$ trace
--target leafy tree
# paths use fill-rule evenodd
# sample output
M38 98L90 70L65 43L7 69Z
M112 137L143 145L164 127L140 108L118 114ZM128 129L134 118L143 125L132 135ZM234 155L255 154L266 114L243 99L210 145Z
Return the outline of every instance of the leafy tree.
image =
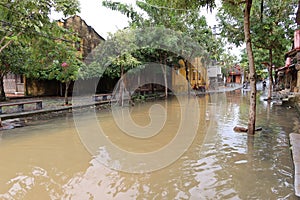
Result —
M129 53L127 51L116 58L113 58L112 60L111 67L108 68L107 73L113 76L117 73L120 75L120 79L121 81L119 87L119 101L121 106L125 105L124 104L123 94L124 94L126 86L126 83L124 79L124 75L126 71L135 67L139 65L140 63L138 60ZM128 92L131 99L131 94L129 90Z
M223 52L220 57L220 63L219 63L222 68L222 73L224 77L226 77L230 74L229 73L230 68L234 66L237 61L237 57L234 55L233 55L229 52Z
M252 48L251 36L250 29L250 16L252 5L252 0L246 0L246 3L244 11L244 31L246 46L249 63L249 71L250 87L251 89L249 114L248 125L248 133L253 135L255 132L256 111L256 87L255 70L255 66Z
M25 72L27 77L31 77L39 79L45 79L50 80L55 79L65 84L65 90L64 94L65 100L65 105L69 105L68 96L68 91L71 81L75 81L78 77L79 68L84 67L84 64L81 60L81 58L76 49L74 44L79 40L75 35L71 34L66 34L59 40L53 40L50 38L38 38L32 41L28 50L30 53L25 66Z
M49 32L44 32L45 28L50 31L52 27L56 27L52 25L54 24L50 18L50 15L53 10L64 14L64 16L72 15L79 11L79 4L78 0L3 0L0 4L0 16L2 29L0 37L0 53L14 41L21 39L31 39L33 35L37 34L40 35L49 35Z
M234 1L228 0L223 0L221 9L217 16L220 21L221 30L222 30L221 34L225 37L227 37L228 41L233 43L237 45L241 45L245 40L249 66L249 75L251 92L250 99L249 115L248 126L248 134L255 134L256 104L256 91L255 66L252 45L250 27L250 18L252 6L252 0L241 1L241 0Z
M50 75L51 76L57 80L65 84L64 104L67 105L69 105L68 96L69 87L71 82L77 80L79 67L80 68L83 64L83 63L75 57L72 56L75 55L71 53L69 57L63 62L60 65L60 62L56 62L55 65L55 67L51 70L53 70Z
M288 51L288 46L290 45L290 41L292 41L294 26L294 21L292 17L297 4L296 0L290 1L277 1L275 2L265 1L263 5L257 3L253 5L253 9L259 10L261 5L264 9L261 9L261 14L257 14L260 12L253 12L252 19L253 24L251 29L253 32L253 38L252 40L255 47L263 50L267 51L268 58L264 62L269 72L269 78L270 82L269 86L268 99L271 99L272 95L273 84L272 67L275 63L274 61L276 58L283 60L282 56L279 56L283 53Z
M6 100L6 95L4 89L4 84L3 82L4 76L11 72L12 73L19 74L23 73L23 69L22 67L27 57L27 53L25 49L21 43L15 42L15 43L11 45L5 49L3 51L0 55L0 100L2 101Z
M291 25L292 23L291 16L295 7L295 1L276 1L278 2L255 1L253 4L252 1L236 1L224 0L218 16L220 23L221 34L228 39L228 41L240 46L244 41L245 37L248 58L249 70L252 81L249 117L249 121L248 125L249 129L249 133L254 133L255 115L255 105L254 98L256 94L255 83L255 70L252 69L255 66L253 52L255 56L255 51L262 53L257 57L256 65L261 66L263 61L269 66L270 82L269 98L271 97L272 83L272 67L274 63L281 63L273 59L274 55L279 55L286 51L286 48L291 35ZM262 57L266 56L268 55L264 61L258 60ZM242 31L242 27L244 27L244 32ZM250 18L252 26L250 26Z
M212 52L212 58L217 58L221 51L221 41L212 36L212 32L208 26L204 17L199 14L199 8L206 5L211 8L215 6L214 1L196 1L192 0L178 1L174 0L170 1L165 0L161 1L155 0L149 0L145 1L137 1L136 3L140 10L141 10L148 15L146 17L135 9L130 5L122 4L118 2L104 1L103 5L114 10L116 10L128 16L131 20L131 27L145 28L148 27L155 27L158 29L153 33L160 36L159 31L169 29L179 33L172 33L172 36L168 37L169 47L173 45L175 49L180 49L181 52L177 55L185 55L186 76L188 82L188 61L199 53L203 53L203 50L199 52L196 52L196 48L192 46L188 47L189 44L195 44L195 41L206 50ZM156 55L158 61L161 64L165 79L165 94L167 97L167 86L166 65L167 58L175 53L173 52L167 52L163 50L147 48L147 55L152 52L152 55ZM154 43L151 47L156 46L157 41L149 41L146 45ZM192 38L193 42L186 40L186 38ZM167 38L158 38L158 41ZM151 35L152 33L145 33ZM154 38L150 36L149 38Z
M126 86L126 82L124 80L124 74L131 69L135 68L141 64L132 54L132 49L136 49L134 39L134 34L132 34L128 33L129 29L126 30L120 31L119 31L112 36L107 41L107 45L111 46L110 47L109 50L113 50L112 55L117 55L117 57L115 56L109 57L110 66L106 69L105 73L110 77L114 78L116 77L120 77L119 94L119 102L122 107L124 103L123 98ZM129 92L129 97L130 95L130 90Z
M219 55L222 46L222 42L219 38L214 37L211 29L207 24L204 16L201 16L199 9L204 6L208 6L211 9L215 7L215 2L212 0L203 1L205 0L186 0L182 1L174 0L170 1L166 0L148 0L146 1L136 1L136 4L142 12L139 12L130 5L124 4L118 2L108 1L104 1L103 5L113 10L117 10L131 19L130 27L135 27L141 28L152 27L157 27L161 26L175 31L179 31L192 38L208 51L212 53L213 58ZM145 13L148 16L144 16Z
M57 22L53 22L50 18L51 11L61 12L65 16L72 15L79 11L79 4L78 0L3 0L0 4L0 20L1 25L0 36L0 55L7 54L6 48L10 52L17 52L19 47L12 43L21 44L26 48L24 51L32 52L31 45L41 38L43 38L41 44L35 46L35 54L31 55L28 61L29 63L46 64L46 60L52 58L44 50L52 42L54 45L61 35L61 28L57 27ZM12 67L18 65L19 71L25 64L19 64L18 61L11 57L12 62L17 64L8 66L12 69L6 69L0 73L4 75L8 71L14 72L16 70ZM2 99L6 94L1 93ZM41 52L45 52L45 54L41 54ZM11 49L16 47L16 50Z
M110 36L108 40L106 42L106 46L110 46L107 50L110 55L114 55L113 57L109 56L109 60L110 64L111 67L107 68L105 73L112 77L112 78L119 77L123 78L124 73L133 68L139 65L140 63L132 54L132 50L133 52L137 48L135 44L135 37L134 32L129 29L124 29L126 30L120 30L114 34ZM117 55L117 57L114 56Z
M255 65L259 67L264 63L268 66L270 79L270 84L268 97L271 98L272 84L273 80L271 75L273 70L270 66L282 66L282 54L287 51L293 34L292 31L294 29L293 24L293 17L291 17L296 7L296 0L291 1L278 1L274 2L266 1L255 2L253 5L254 12L252 12L251 20L252 22L251 30L252 34L252 41L254 46L253 50L256 58ZM242 22L243 17L241 12L243 8L237 9L238 7L229 7L224 4L218 15L218 18L220 22L220 26L222 31L221 34L226 37L231 42L237 45L241 45L243 41L243 31L239 28L243 26Z
M123 4L119 2L109 1L107 0L103 2L103 5L113 10L117 10L131 19L131 26L141 27L145 27L153 25L163 25L168 28L175 27L179 27L186 22L185 19L190 18L199 11L199 8L206 6L211 9L215 7L215 0L174 0L170 1L166 0L154 0L136 1L136 5L148 16L146 17L135 9L132 5Z
M126 72L140 65L142 63L132 55L132 52L136 50L134 30L133 32L131 29L123 29L125 30L120 30L114 34L110 34L108 39L103 43L101 44L89 55L88 60L93 61L88 65L86 66L85 70L80 70L80 77L99 77L104 74L111 78L120 78L119 102L123 105L123 96L125 88L124 75ZM86 74L90 74L89 76Z

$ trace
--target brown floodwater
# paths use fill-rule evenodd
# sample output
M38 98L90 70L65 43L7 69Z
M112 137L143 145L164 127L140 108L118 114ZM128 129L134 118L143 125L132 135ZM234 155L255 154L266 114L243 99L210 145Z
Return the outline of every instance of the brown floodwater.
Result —
M298 199L294 196L293 173L293 166L289 143L289 133L295 132L300 133L300 122L299 117L295 111L289 107L269 105L258 95L257 114L257 126L264 128L253 137L243 133L237 133L232 130L235 125L246 126L248 114L248 94L238 90L233 92L221 93L197 97L197 112L186 116L182 107L188 107L189 104L182 104L175 98L164 101L141 103L125 111L129 111L132 121L139 125L140 129L154 130L156 127L146 127L152 122L158 123L163 120L161 129L150 137L126 134L117 126L116 119L111 110L84 111L55 118L31 123L27 127L0 132L0 199L76 199L80 200L87 199L217 199ZM123 151L120 159L108 148L109 144L93 141L95 121L102 130L106 139ZM188 139L180 138L181 143L187 143L188 147L179 144L167 146L178 137L177 130L181 128L183 117L198 124L188 123L187 133L195 131L195 135L187 135ZM135 159L131 162L130 155L143 155L147 158L148 153L159 151L168 148L168 154L162 153L149 163L145 159L146 166L136 166ZM85 130L93 137L88 142L79 131ZM149 116L149 110L153 104L157 104L154 110L154 119ZM166 109L167 118L155 109ZM93 152L93 148L98 147L98 151ZM130 160L129 164L125 162Z

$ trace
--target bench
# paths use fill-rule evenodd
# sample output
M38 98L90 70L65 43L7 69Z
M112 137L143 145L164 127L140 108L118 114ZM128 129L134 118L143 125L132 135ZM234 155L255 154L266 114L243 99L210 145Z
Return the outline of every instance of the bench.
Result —
M96 101L101 101L102 100L103 101L108 100L112 98L112 93L107 93L109 94L96 94L92 96L93 100Z
M9 103L0 104L0 114L4 113L2 111L2 107L17 106L18 106L17 111L19 112L23 112L24 110L24 105L27 104L36 104L36 109L38 110L42 109L42 100L34 100L32 101L17 102Z
M153 90L146 88L137 88L135 91L135 92L143 95L151 93L149 92Z

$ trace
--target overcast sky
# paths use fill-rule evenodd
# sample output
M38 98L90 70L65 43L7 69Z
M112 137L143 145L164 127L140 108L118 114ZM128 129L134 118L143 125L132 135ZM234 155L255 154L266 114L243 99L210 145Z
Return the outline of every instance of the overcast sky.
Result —
M79 14L86 23L94 28L97 32L99 34L106 39L109 32L113 33L117 31L118 29L122 29L128 25L128 18L125 16L116 11L113 11L102 6L102 0L79 0L81 5L81 13ZM123 0L119 2L135 3L134 2L136 1L130 0Z
M124 15L123 15L116 11L113 11L109 9L102 6L102 0L79 0L81 5L81 12L79 15L86 21L88 25L92 26L102 37L107 38L107 36L109 32L113 33L117 31L118 29L122 29L128 25L128 18ZM207 20L209 25L211 25L216 24L215 20L214 15L209 12L208 13L205 9L203 14L208 14ZM118 1L123 3L134 4L136 0L118 0Z

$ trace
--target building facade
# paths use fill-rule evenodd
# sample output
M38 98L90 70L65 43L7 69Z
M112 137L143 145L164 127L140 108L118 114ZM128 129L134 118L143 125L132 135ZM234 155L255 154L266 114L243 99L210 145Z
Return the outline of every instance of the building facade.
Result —
M276 88L278 90L282 90L287 89L291 91L289 92L300 92L300 30L296 30L294 33L294 44L292 50L286 53L285 56L285 66L281 67L276 70L275 78Z
M204 91L207 89L208 85L208 78L206 66L204 66L202 62L200 57L196 57L190 62L186 63L185 64L183 60L179 60L179 64L175 66L175 69L172 74L172 88L176 89L177 91L184 92L188 90L186 86L186 81L188 78L190 85L190 87L196 90L199 90Z
M243 74L242 67L241 69L240 65L237 64L230 69L229 70L227 75L227 79L226 82L229 83L236 83L241 84L242 82L242 78Z

